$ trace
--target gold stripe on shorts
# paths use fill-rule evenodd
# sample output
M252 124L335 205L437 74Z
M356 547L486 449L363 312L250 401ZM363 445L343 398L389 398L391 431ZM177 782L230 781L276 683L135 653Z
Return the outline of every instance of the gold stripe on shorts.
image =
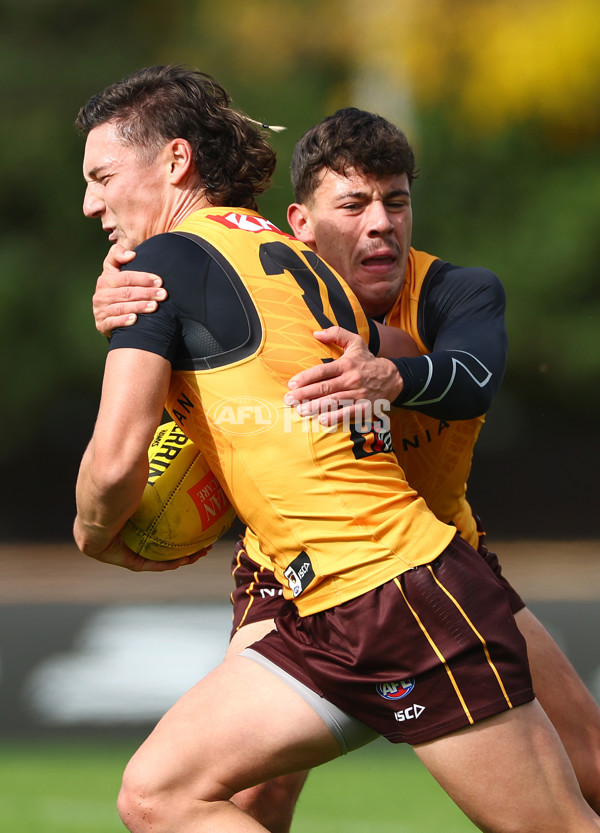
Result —
M427 630L417 613L413 608L408 601L398 578L394 578L394 582L400 591L406 604L410 610L427 640L443 665L468 720L472 724L475 722L461 693L457 682L447 662Z
M254 597L252 593L259 580L258 577L259 572L262 572L264 568L260 566L258 571L254 571L253 576L253 580L247 587L244 592L248 597L248 602L239 623L236 628L236 633L243 626L252 606L254 602ZM237 558L237 567L232 572L232 576L234 576L237 569L241 566L240 560L241 550Z
M243 626L246 619L254 602L254 598L251 594L253 589L255 585L255 582L251 582L245 592L249 596L247 605L245 609L244 613L239 623L236 628L236 632Z
M436 583L458 609L477 637L480 641L484 650L488 663L492 671L496 678L500 688L509 708L513 708L510 698L503 683L500 675L489 653L486 641L474 625L464 610L451 593L441 583L437 578L429 563L427 567Z

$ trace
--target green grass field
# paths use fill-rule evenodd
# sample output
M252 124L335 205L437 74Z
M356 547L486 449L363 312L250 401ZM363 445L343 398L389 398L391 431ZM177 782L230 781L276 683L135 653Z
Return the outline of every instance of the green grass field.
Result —
M476 829L451 802L408 748L399 748L379 740L371 746L326 765L311 773L296 812L292 833L440 833L472 833ZM71 742L43 741L7 741L0 743L0 830L16 833L120 833L124 830L115 811L115 801L123 769L137 741L119 742L80 740Z

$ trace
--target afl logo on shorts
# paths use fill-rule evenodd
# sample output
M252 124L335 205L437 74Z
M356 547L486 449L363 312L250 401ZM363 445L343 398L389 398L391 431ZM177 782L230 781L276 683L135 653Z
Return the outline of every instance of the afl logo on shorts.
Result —
M385 699L393 701L399 700L405 697L414 689L415 683L414 678L409 678L409 679L396 682L381 683L376 685L376 690L379 695Z

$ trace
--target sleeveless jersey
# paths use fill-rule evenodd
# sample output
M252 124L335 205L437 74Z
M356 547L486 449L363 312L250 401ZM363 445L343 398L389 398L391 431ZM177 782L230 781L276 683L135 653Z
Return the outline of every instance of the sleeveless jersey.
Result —
M250 210L210 208L193 213L174 232L188 235L222 267L235 288L248 316L251 337L243 349L211 357L210 367L201 359L191 369L174 366L166 408L188 436L200 446L244 523L257 535L287 598L294 598L301 615L308 615L350 600L415 566L433 561L446 547L454 535L452 528L438 521L407 482L393 452L389 434L379 426L369 426L360 433L353 424L330 430L282 405L288 379L298 371L341 356L340 348L319 344L312 332L335 323L355 331L368 341L369 324L356 298L338 276L308 248Z

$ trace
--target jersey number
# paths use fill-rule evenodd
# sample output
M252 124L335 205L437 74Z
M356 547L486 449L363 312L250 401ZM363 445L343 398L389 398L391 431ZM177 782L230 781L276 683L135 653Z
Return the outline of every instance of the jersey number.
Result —
M260 248L260 261L266 275L278 275L289 272L302 290L304 302L321 327L325 328L337 324L356 333L357 324L353 308L338 279L325 263L311 250L302 251L311 268L309 268L295 251L283 243L277 241L262 244ZM351 425L350 432L354 456L359 459L392 450L390 434L374 426L360 431L355 425ZM329 303L336 320L332 321L325 313L319 286L319 278L326 287Z
M306 264L294 250L284 243L276 241L261 244L259 254L262 267L266 275L280 275L288 271L302 290L304 302L323 330L336 324L357 333L357 324L353 308L338 279L325 263L311 250L302 251L311 268ZM333 322L325 313L319 286L319 278L326 287L329 303L335 317Z

